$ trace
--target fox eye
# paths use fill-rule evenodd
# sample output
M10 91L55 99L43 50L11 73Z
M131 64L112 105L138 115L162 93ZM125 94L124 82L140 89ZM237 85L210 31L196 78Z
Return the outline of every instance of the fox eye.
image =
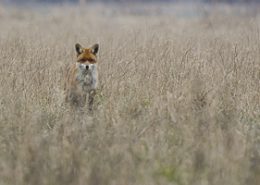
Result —
M93 59L88 59L89 62L95 62L95 60Z

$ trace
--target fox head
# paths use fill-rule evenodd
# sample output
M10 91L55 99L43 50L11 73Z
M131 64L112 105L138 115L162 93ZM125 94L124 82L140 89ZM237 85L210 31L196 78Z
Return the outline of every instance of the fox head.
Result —
M93 46L89 48L85 48L81 46L81 45L77 43L75 46L76 51L77 55L77 64L81 70L88 70L92 68L90 67L97 63L97 54L99 49L99 45L98 44L94 44Z

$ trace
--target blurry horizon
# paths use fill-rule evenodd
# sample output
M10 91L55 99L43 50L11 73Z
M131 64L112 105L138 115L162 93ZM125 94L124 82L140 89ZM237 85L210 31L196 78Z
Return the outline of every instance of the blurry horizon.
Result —
M109 2L116 3L139 3L137 2L144 3L162 3L166 2L177 3L187 3L185 2L192 3L246 3L244 4L253 3L259 3L259 0L1 0L2 3L11 3L20 4L39 3L85 3L94 2L111 3Z

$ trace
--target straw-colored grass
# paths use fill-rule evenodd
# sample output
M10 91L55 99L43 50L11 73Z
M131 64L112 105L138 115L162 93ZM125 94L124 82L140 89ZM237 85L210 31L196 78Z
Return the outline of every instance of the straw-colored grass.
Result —
M81 8L65 6L53 8L37 8L33 10L1 7L0 16L0 185L7 185L165 185L169 184L184 185L256 185L260 183L260 39L259 33L260 25L259 15L244 14L226 13L209 12L193 17L179 17L172 14L138 14L131 12L110 11L112 7L92 6ZM87 111L73 112L64 103L63 80L64 68L76 60L74 45L76 41L87 47L95 43L100 43L99 65L100 84L95 102L95 109L92 115Z

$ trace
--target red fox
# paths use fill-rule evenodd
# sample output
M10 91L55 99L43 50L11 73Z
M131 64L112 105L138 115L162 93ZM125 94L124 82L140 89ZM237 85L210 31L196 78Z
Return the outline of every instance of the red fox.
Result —
M99 45L95 44L89 48L83 48L78 42L75 46L77 57L76 63L69 66L66 74L65 89L65 101L69 103L72 107L83 107L86 103L86 99L88 95L88 109L91 111L93 108L94 97L96 93L96 89L98 84L98 80L97 59L97 54L99 49Z

